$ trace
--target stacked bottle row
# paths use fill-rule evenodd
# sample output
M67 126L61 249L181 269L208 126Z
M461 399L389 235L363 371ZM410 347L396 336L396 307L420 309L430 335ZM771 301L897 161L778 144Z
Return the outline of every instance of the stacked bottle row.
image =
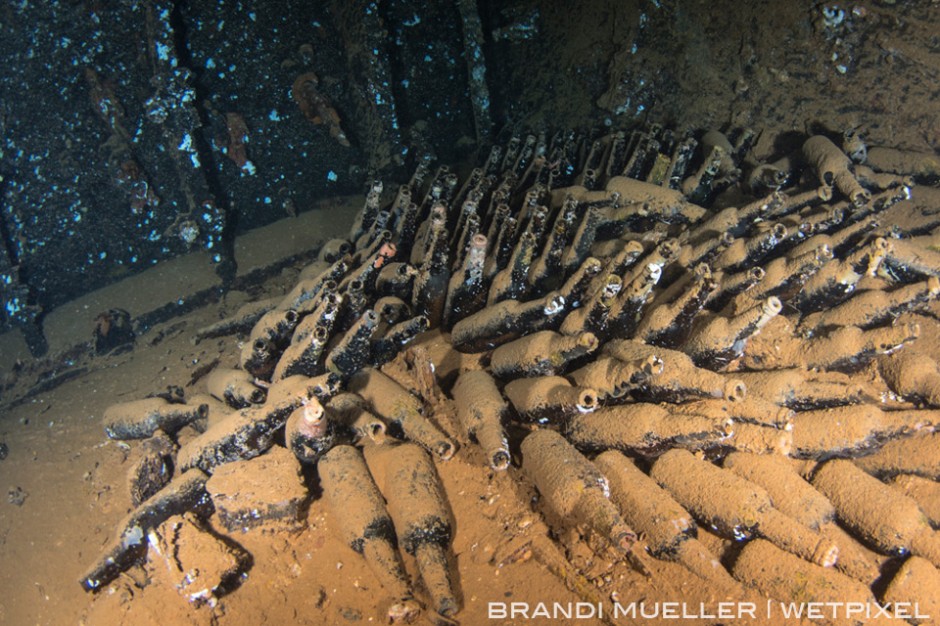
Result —
M163 445L183 472L211 472L220 464L264 454L280 436L303 464L316 464L346 443L392 441L388 434L411 440L442 461L456 453L455 436L433 420L422 401L379 369L424 330L439 328L455 352L482 354L482 365L438 375L453 399L462 435L478 443L489 466L500 471L510 466L514 447L507 434L507 423L542 424L555 439L523 445L523 467L558 516L573 517L628 550L633 537L627 511L599 507L597 494L573 500L553 457L599 453L598 466L627 462L610 450L657 459L650 476L693 516L733 537L761 536L816 566L832 565L838 542L808 523L795 528L767 487L740 486L737 475L693 459L688 451L768 453L818 459L876 452L933 427L934 410L888 410L850 374L885 353L894 352L920 335L917 324L892 324L902 312L916 311L940 292L940 269L921 248L879 227L880 214L910 194L902 179L869 176L815 136L806 141L800 158L766 167L745 162L751 136L744 132L735 145L716 132L696 140L657 128L588 140L573 133L513 138L462 181L445 166L433 173L423 161L410 180L384 201L382 184L373 183L348 239L328 241L289 294L251 306L197 333L197 339L247 331L236 369L216 369L207 379L207 391L218 400L174 398L115 407L104 417L109 436L120 438L170 437L189 423L205 431L178 450ZM932 405L939 375L896 359L882 364L884 378L896 395ZM650 549L681 561L700 574L726 578L702 547L672 535ZM776 332L777 350L749 355L750 340L782 316L794 330ZM754 181L757 170L765 196L719 209L741 181ZM578 492L593 493L602 474L581 462ZM816 178L816 187L781 192L801 167ZM847 575L871 571L863 557L844 557ZM442 586L434 603L443 614L456 609ZM704 486L722 485L720 499ZM428 559L441 572L438 553Z
M523 470L541 492L541 506L548 520L559 529L569 526L601 538L616 549L630 550L639 533L652 557L680 563L725 593L739 593L741 583L781 602L832 603L868 606L868 612L886 611L882 618L925 618L940 609L940 534L931 527L920 504L897 487L886 485L847 460L831 460L809 468L806 481L792 462L781 456L733 452L719 466L676 448L658 457L645 472L621 453L607 450L591 462L554 430L539 429L527 436L521 446ZM696 538L699 525L739 546L719 556ZM850 623L853 616L836 612L835 623Z

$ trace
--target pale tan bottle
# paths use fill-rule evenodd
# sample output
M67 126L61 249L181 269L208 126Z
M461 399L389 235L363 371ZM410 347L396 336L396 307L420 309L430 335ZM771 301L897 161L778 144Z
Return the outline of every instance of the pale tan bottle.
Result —
M901 566L888 584L881 597L882 604L903 608L907 622L913 624L936 624L940 616L940 571L925 559L912 555Z
M715 316L694 328L689 338L682 347L682 351L687 353L699 367L720 367L743 354L747 340L758 333L767 323L782 311L782 303L779 298L772 296L732 318L721 316Z
M598 407L598 393L593 389L574 386L565 378L558 376L542 376L530 378L521 378L510 381L504 388L504 393L520 417L526 420L542 422L560 423L568 417L581 413L589 413Z
M415 558L418 571L430 596L433 609L441 615L450 616L458 611L459 605L454 592L448 553L452 538L452 522L445 495L433 462L427 452L417 445L407 443L398 445L367 445L364 451L367 465L386 500L400 547Z
M928 355L902 350L894 354L880 359L878 363L880 372L885 381L894 392L910 400L923 403L934 408L940 407L940 364Z
M732 433L732 421L726 417L711 417L673 413L664 405L641 403L632 403L600 408L598 411L570 416L565 431L567 439L580 449L591 450L616 449L635 453L650 454L675 446L679 446L695 450L719 444Z
M905 554L909 552L927 559L935 565L940 564L940 536L930 527L925 516L915 501L868 474L848 460L837 459L824 463L816 472L811 483L829 498L835 507L840 520L867 543L887 554Z
M410 613L417 613L418 607L413 598L407 575L395 545L395 529L385 505L385 500L373 480L360 451L352 446L342 445L333 448L318 461L318 472L328 508L336 523L331 525L343 541L361 555L382 586L398 606Z
M830 542L808 527L785 515L773 506L770 496L760 487L708 462L697 459L687 450L673 449L661 456L653 465L650 476L668 491L700 520L708 524L725 537L740 540L754 535L763 536L783 548L813 563L827 567L834 565L838 556L838 549Z
M657 558L680 563L699 576L712 583L732 588L737 585L715 556L701 543L696 539L696 524L691 515L664 490L621 453L616 451L606 451L593 461L609 482L610 498L619 508L627 524L641 533L650 553Z
M654 357L661 359L663 363L663 372L647 382L646 393L653 399L670 402L680 402L695 398L724 398L730 400L740 400L746 397L746 386L738 379L727 377L704 368L697 367L689 356L683 352L649 345L636 340L616 340L606 343L602 348L602 353L612 356L624 362L634 362Z
M928 521L933 528L940 529L940 482L914 475L907 474L895 476L885 481L890 485L898 489L907 496L915 500L926 516Z
M542 376L562 373L569 362L578 358L593 353L599 346L598 338L591 333L585 332L569 336L563 335L551 330L543 330L525 336L503 345L493 351L490 361L490 371L496 378L516 378L522 376Z
M510 413L509 405L500 393L492 377L486 371L480 370L462 372L456 380L452 392L457 409L457 416L468 436L476 440L485 454L491 468L495 470L506 470L511 462L504 425Z
M873 454L856 459L855 463L867 472L880 477L891 476L899 474L913 474L940 482L940 432L924 432L909 438L890 441Z
M845 604L850 603L863 607L870 605L877 610L874 597L868 587L830 568L824 568L799 558L782 550L770 542L762 539L755 539L743 547L731 570L736 579L776 601L767 605L773 619L797 622L795 617L787 618L782 612L784 607L801 608L804 618L812 603L814 621L833 626L856 626L862 621L845 617ZM865 624L891 624L897 620L866 620ZM842 613L832 618L833 606L841 608ZM831 603L828 609L825 603Z
M909 437L933 424L940 416L936 411L926 410L883 411L876 406L864 404L801 412L793 416L794 456L802 458L818 458L835 455L858 454L867 450L876 450L888 439L899 437Z

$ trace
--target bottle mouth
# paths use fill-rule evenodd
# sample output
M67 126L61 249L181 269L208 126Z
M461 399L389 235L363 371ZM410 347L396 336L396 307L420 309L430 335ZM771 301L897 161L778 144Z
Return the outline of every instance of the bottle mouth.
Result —
M499 471L503 471L509 468L511 458L508 450L500 449L493 452L490 457L490 467L494 470Z
M747 388L745 383L739 379L733 379L727 382L725 390L725 400L732 402L739 402L745 399L747 394Z
M597 408L598 402L598 393L592 389L581 390L576 406L579 412L584 413L592 412Z

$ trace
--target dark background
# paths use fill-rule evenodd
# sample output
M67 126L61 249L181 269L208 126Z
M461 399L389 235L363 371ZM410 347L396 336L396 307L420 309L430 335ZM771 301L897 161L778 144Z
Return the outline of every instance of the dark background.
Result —
M185 251L206 248L223 279L232 277L231 240L235 234L304 211L326 197L360 192L371 178L381 177L391 189L425 154L447 164L475 158L494 137L522 128L624 128L651 120L681 129L758 127L803 131L812 123L837 129L860 126L869 142L932 151L940 147L940 22L937 3L931 1L854 3L693 1L551 2L481 0L209 2L195 0L53 1L3 0L0 6L0 235L0 295L2 326L30 326L56 305ZM309 73L319 116L311 122L291 93L294 81Z

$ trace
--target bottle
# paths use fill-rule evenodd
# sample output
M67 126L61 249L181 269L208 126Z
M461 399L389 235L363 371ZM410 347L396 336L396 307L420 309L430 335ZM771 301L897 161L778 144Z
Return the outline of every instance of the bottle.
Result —
M600 346L596 336L590 333L580 333L576 335L566 336L550 330L544 330L527 335L498 347L491 355L489 370L495 377L503 379L550 375L562 373L570 362L592 353Z
M802 147L802 154L805 161L814 169L819 181L828 186L834 186L856 206L862 206L871 199L871 194L860 185L851 170L851 160L829 138L822 135L814 135L805 141Z
M830 568L837 560L839 549L816 532L785 515L773 506L770 496L760 487L708 462L696 459L689 451L676 448L660 456L651 469L650 476L670 493L698 519L729 539L741 540L756 535L766 538L786 550L817 565Z
M880 598L882 605L896 607L907 614L907 621L912 624L928 624L935 623L936 617L940 612L940 571L927 560L916 556L908 557L891 579Z
M351 261L345 258L336 262L327 270L314 279L300 281L295 286L280 302L276 308L280 310L294 310L301 317L311 312L319 303L317 297L329 286L335 289L335 285L349 270Z
M395 381L375 368L364 368L351 377L348 382L349 390L358 394L370 404L375 413L381 417L388 423L398 426L407 438L425 447L444 461L452 457L456 449L454 443L427 418L423 415L421 402Z
M597 456L594 463L608 481L611 501L616 504L626 523L642 535L652 556L661 559L678 562L707 581L731 589L737 585L715 556L696 539L697 527L692 516L665 491L618 451L610 450Z
M633 394L644 399L676 403L693 398L724 398L730 401L740 400L746 398L747 388L741 380L724 376L706 369L697 367L687 354L674 350L647 345L642 342L633 340L617 340L609 342L602 347L602 353L612 356L624 362L633 362L655 356L663 361L663 372L648 380L644 387Z
M596 236L596 230L600 221L601 215L599 209L588 207L570 243L563 256L562 263L565 273L569 272L580 266L589 255Z
M862 368L878 355L892 353L920 336L920 326L916 323L878 328L865 331L853 326L839 327L826 336L814 337L804 343L802 352L798 355L800 362L796 364L810 368L833 371L856 371Z
M804 283L829 261L833 258L831 249L826 243L797 255L792 252L786 256L776 258L768 262L764 267L764 274L756 288L751 291L750 296L755 299L760 299L774 295L789 294L800 288ZM727 278L733 281L733 276Z
M452 525L444 492L433 463L425 451L413 444L394 445L369 445L364 450L367 464L385 498L401 549L415 557L418 571L431 598L431 606L439 614L449 618L458 611L459 606L453 592L448 554L452 538Z
M394 296L404 299L410 299L413 289L414 278L417 274L417 269L408 263L398 262L392 262L383 265L376 278L375 289L376 293L385 295Z
M387 330L386 326L394 325L411 317L411 308L403 299L393 296L384 296L376 299L372 309L379 317L380 323L379 332Z
M830 308L846 299L855 289L859 280L864 276L874 276L892 246L880 236L864 247L851 254L844 260L834 260L824 265L822 269L805 282L801 290L790 302L805 315L825 308Z
M576 335L586 332L601 336L607 336L609 332L608 325L610 312L622 285L620 277L614 274L608 274L605 281L584 305L569 312L565 317L559 329L563 335Z
M109 438L120 440L149 438L158 431L173 435L185 426L198 420L207 418L209 408L207 404L194 404L172 403L161 397L153 397L140 400L118 403L110 406L104 411L103 420L105 432Z
M922 243L916 243L909 239L892 239L891 244L887 251L887 264L896 275L922 277L929 276L940 276L940 271L937 264L940 259L940 253Z
M317 308L302 320L295 331L291 344L280 357L274 369L272 380L277 381L293 375L301 374L308 376L321 375L324 371L322 359L341 309L342 297L330 291L324 294Z
M607 480L601 472L558 433L550 430L540 429L529 434L520 445L523 458L522 470L538 489L550 522L555 527L573 525L586 527L605 539L616 549L627 552L636 540L636 535L623 520L616 507L609 499L609 488Z
M569 373L568 376L577 386L594 389L598 395L598 400L607 403L621 399L626 399L629 392L643 385L647 384L650 379L662 373L664 367L662 360L655 356L651 356L647 358L631 362L623 362L611 357L600 357L592 360L580 368Z
M643 308L646 304L653 289L661 277L661 267L652 263L645 266L644 271L623 288L617 296L608 314L607 330L614 337L621 338L634 336Z
M528 274L527 279L529 286L537 293L546 291L557 286L556 280L563 274L562 260L568 239L568 225L565 221L565 207L563 206L559 211L552 229L540 255L534 261Z
M279 355L290 342L293 333L300 319L298 312L291 309L270 311L260 318L253 328L241 353L240 364L242 368L257 377L267 376L273 369Z
M194 335L193 340L196 344L205 339L225 336L243 332L249 332L262 316L275 308L282 299L280 296L247 303L241 306L233 315L208 326L198 329Z
M764 455L735 451L725 457L722 467L736 475L759 486L765 490L776 508L801 524L817 531L835 518L835 509L828 499L803 479L786 457L778 455Z
M388 614L416 616L420 609L415 602L404 566L396 548L395 528L386 507L384 498L375 484L360 450L348 445L339 445L328 451L318 462L318 472L328 510L336 522L331 525L345 543L363 557L370 570L385 590L395 601Z
M455 349L462 352L481 352L501 345L535 330L539 330L551 324L565 312L566 299L558 292L551 292L542 298L523 302L512 300L505 300L493 306L487 307L457 322L452 329L451 342Z
M781 406L796 410L820 409L864 402L868 397L863 386L851 383L846 375L835 372L812 372L798 368L753 372L736 372L735 376L741 380L754 395Z
M691 400L677 405L671 408L672 413L730 418L738 423L754 424L787 431L792 430L794 412L787 408L779 406L750 392L745 398L731 401L715 398L710 398Z
M145 501L158 492L169 482L172 476L173 460L178 448L168 435L161 431L157 431L154 435L143 441L139 448L139 454L133 461L127 473L127 482L129 489L132 505L138 507Z
M786 238L788 230L783 224L777 222L765 231L756 234L746 239L737 239L720 254L715 259L712 263L712 267L717 270L729 272L744 270L759 262L778 244Z
M634 403L614 406L606 406L592 413L575 414L569 418L565 431L566 438L579 449L595 451L613 449L629 452L633 454L652 455L674 446L685 446L697 449L714 445L731 435L732 421L728 418L717 418L673 413L663 405Z
M893 476L899 474L912 474L940 482L940 432L922 432L909 438L889 441L873 454L855 460L856 464L867 472L880 477Z
M713 279L708 265L699 264L686 280L678 280L655 299L649 310L643 317L636 328L635 337L652 344L668 347L674 347L683 340L694 318L717 287L717 282Z
M915 475L897 475L886 482L915 501L923 512L931 526L936 529L940 527L940 482Z
M879 359L879 369L882 376L892 391L909 400L921 403L932 408L940 407L940 365L928 355L913 353L907 350L902 350L887 357Z
M427 317L433 327L439 326L442 320L447 287L450 279L446 222L446 215L442 206L438 205L430 218L429 241L427 251L414 282L412 302L416 312Z
M573 386L565 378L558 376L540 376L536 377L515 379L506 384L503 391L521 418L531 421L558 423L571 416L592 411L597 407L598 395L594 389Z
M778 297L770 297L733 318L716 316L694 329L682 348L698 366L721 367L743 354L747 339L758 333L762 328L782 310L782 303Z
M721 311L731 305L733 311L738 309L734 305L734 299L739 297L746 298L751 301L751 293L759 291L758 286L767 274L762 267L753 267L744 272L740 272L733 274L716 274L716 280L719 286L713 293L709 301L709 308L714 311ZM743 296L740 294L748 294Z
M833 609L823 607L839 607L838 613L842 616L849 606L870 607L873 612L878 608L868 587L830 568L820 567L783 551L772 543L762 539L756 539L747 543L741 551L732 568L732 575L746 586L755 588L762 594L779 602L784 606L796 604L803 614L818 622L833 625L848 625L861 623L862 619L832 619ZM895 620L864 619L865 624L889 624ZM774 617L780 618L781 605L772 603Z
M876 450L891 438L908 437L936 423L938 415L933 410L883 411L874 405L864 404L797 413L793 419L794 455L803 458L825 458L837 455L857 455L868 450Z
M850 300L832 308L804 317L801 321L801 329L812 331L829 326L857 326L863 329L872 328L893 320L902 314L936 298L940 291L940 279L931 276L927 281L898 288L889 292L881 289L874 289L855 293Z
M746 422L734 422L727 437L716 442L712 445L702 447L703 449L712 448L719 453L726 453L730 451L740 451L763 455L774 455L789 456L793 449L793 429L779 428Z
M324 381L299 375L286 378L271 385L265 405L251 407L233 413L181 447L177 457L177 465L182 470L197 468L209 472L215 467L224 463L257 457L269 449L290 415L295 409L316 399L317 387L322 386Z
M458 419L469 437L475 439L484 453L491 468L498 471L506 470L510 463L510 457L507 440L503 425L509 416L509 406L503 398L491 376L484 370L463 371L458 377L452 391Z
M336 438L335 430L331 421L327 416L324 408L316 398L312 398L292 411L285 424L285 440L286 446L302 464L313 465L334 445Z
M507 266L495 275L491 284L486 304L490 306L505 299L520 299L524 296L528 286L527 277L532 264L537 242L531 232L523 232L514 250Z
M230 406L237 409L260 404L265 401L265 391L253 384L253 378L246 371L226 368L216 368L206 376L207 391L216 398L225 402Z
M328 354L326 358L326 369L343 379L347 379L367 365L371 363L372 358L371 341L379 322L378 316L374 310L367 310L345 334L339 342Z
M209 476L198 470L191 470L175 477L168 485L137 507L119 523L116 537L106 547L102 556L80 577L80 584L87 591L97 591L114 580L122 573L140 561L146 554L150 533L169 518L208 505L210 499L204 486Z
M354 440L366 438L376 443L384 442L386 431L386 424L369 410L368 404L363 398L353 393L344 392L331 397L326 405L329 411L330 418L341 428L352 432Z
M401 350L418 335L430 328L430 323L427 317L420 315L399 323L389 328L383 336L373 340L371 350L371 364L377 367L394 359Z
M901 555L909 553L924 557L936 566L940 563L940 536L932 529L915 501L871 476L848 460L835 459L825 463L817 469L811 483L831 500L842 523L868 544L886 554Z
M484 274L484 266L487 244L487 237L477 234L471 240L461 268L453 274L449 283L445 302L443 322L445 330L450 330L456 322L482 309L486 302L487 284Z

